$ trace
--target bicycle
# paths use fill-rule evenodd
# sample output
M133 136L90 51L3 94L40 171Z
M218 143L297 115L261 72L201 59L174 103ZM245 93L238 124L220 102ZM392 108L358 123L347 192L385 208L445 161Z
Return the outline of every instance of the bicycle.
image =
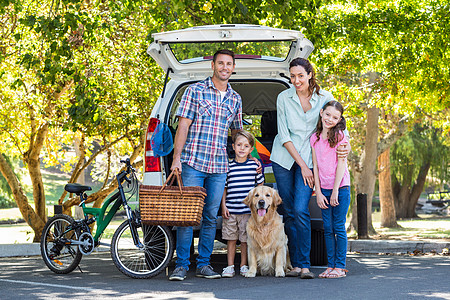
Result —
M91 190L90 186L71 183L65 185L65 190L70 193L75 193L80 199L80 205L83 209L84 219L76 220L66 214L58 214L49 219L44 227L40 244L42 257L45 263L50 270L58 274L66 274L72 272L79 264L83 255L90 255L97 246L110 246L100 242L100 238L116 213L122 206L125 210L127 219L116 230L111 241L110 250L112 259L116 267L124 274L130 277L142 279L156 276L166 268L172 258L174 250L174 243L171 231L167 226L155 226L142 224L139 210L132 210L128 204L128 200L138 195L138 182L134 169L130 163L130 159L120 161L126 164L126 169L115 176L118 183L117 192L107 199L101 208L86 207L87 194L85 192ZM90 225L97 223L97 228L92 236ZM130 190L126 192L131 195L126 197L124 188Z

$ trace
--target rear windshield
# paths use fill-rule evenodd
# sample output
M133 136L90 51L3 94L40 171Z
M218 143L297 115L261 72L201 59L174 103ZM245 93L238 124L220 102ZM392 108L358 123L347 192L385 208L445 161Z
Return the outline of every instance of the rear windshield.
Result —
M283 61L286 59L290 49L292 41L269 41L265 42L225 42L203 43L171 43L169 44L172 51L177 60L181 63L192 63L205 60L212 60L214 54L217 50L224 49L232 50L236 55L236 59L243 58L250 58L277 61Z

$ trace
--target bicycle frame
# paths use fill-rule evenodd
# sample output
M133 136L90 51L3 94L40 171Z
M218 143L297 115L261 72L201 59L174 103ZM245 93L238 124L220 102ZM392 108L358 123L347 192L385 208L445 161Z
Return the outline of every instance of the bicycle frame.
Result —
M123 205L126 212L128 221L132 223L133 219L130 207L128 206L122 184L124 180L131 182L126 176L127 172L123 171L116 176L118 184L118 191L112 196L105 201L101 208L87 207L86 208L85 201L82 201L81 207L82 207L86 222L89 218L89 215L92 215L97 224L95 235L93 236L95 244L98 244L100 237L103 233L106 228L109 224L116 213L120 208L121 205ZM133 226L131 226L132 235L135 245L139 247L143 247L142 243L136 239L137 235ZM105 215L107 209L113 201L115 201L108 213ZM86 200L87 196L84 194L81 196Z
M98 243L100 237L103 233L122 204L121 198L120 191L119 191L105 201L101 208L87 207L83 201L82 207L84 215L85 215L85 219L88 219L88 216L91 215L95 218L97 225L96 231L94 236L93 236L95 243ZM109 212L105 215L107 209L113 201L115 201Z

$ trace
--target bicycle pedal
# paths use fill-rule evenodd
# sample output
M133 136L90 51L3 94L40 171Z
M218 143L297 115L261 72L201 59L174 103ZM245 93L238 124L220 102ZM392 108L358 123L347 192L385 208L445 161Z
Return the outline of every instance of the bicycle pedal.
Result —
M60 261L56 259L53 259L54 262L61 266L64 264Z

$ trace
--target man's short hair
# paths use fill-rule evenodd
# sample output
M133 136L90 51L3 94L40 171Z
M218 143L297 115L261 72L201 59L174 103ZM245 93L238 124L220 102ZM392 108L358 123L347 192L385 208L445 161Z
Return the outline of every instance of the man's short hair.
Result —
M222 50L218 50L214 55L213 57L213 61L215 64L218 55L221 54L228 55L232 57L233 59L233 64L235 64L235 55L233 51L225 49L220 49Z

